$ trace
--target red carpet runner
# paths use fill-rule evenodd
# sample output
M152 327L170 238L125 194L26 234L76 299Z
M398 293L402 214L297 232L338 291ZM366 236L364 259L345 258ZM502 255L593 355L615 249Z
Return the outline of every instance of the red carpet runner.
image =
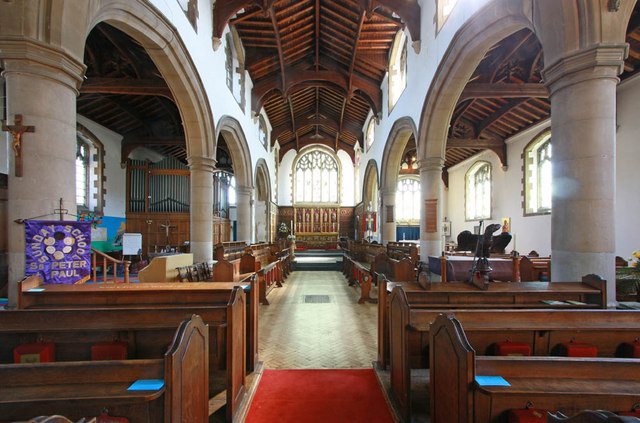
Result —
M324 423L345 422L352 423L361 422L374 423L393 422L375 375L372 369L319 370L264 370L245 423L287 422Z

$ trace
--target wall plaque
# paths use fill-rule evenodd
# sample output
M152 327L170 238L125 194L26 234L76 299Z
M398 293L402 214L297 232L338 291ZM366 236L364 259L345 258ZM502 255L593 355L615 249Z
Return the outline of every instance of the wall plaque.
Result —
M433 233L438 231L438 225L439 223L437 217L437 205L438 199L430 199L425 201L425 232L429 233Z

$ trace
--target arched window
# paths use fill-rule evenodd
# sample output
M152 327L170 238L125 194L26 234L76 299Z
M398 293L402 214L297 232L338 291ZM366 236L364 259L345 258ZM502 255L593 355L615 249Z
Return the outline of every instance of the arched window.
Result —
M489 163L485 162L478 162L469 169L466 175L465 191L466 201L466 220L487 219L491 217L491 167Z
M458 0L437 0L437 21L438 31L440 30L453 10Z
M89 209L89 167L90 161L89 157L90 153L89 145L79 138L77 139L76 160L76 201L77 207L85 210Z
M398 181L396 196L396 220L398 223L419 224L420 218L420 206L421 202L420 191L420 182L418 178L412 177L401 177Z
M260 143L268 150L268 144L267 129L266 124L262 115L260 115L259 119L259 123L258 134Z
M399 30L396 36L391 52L389 63L389 79L388 77L389 91L388 99L389 101L388 108L390 113L406 87L407 83L407 38L403 30Z
M337 203L339 200L339 170L337 161L333 156L326 152L321 150L312 150L299 158L295 165L294 175L295 187L295 202L300 203L320 203Z
M524 152L525 192L525 214L545 214L550 213L551 209L552 169L552 155L551 132L545 132L534 140L526 147Z
M103 145L95 135L81 124L77 122L76 135L76 203L79 211L86 212L88 211L102 213L104 205L104 196L106 192L102 175L104 170L104 149Z
M368 151L373 143L374 142L375 134L375 124L374 119L375 118L371 117L367 126L366 132L365 135L366 150Z

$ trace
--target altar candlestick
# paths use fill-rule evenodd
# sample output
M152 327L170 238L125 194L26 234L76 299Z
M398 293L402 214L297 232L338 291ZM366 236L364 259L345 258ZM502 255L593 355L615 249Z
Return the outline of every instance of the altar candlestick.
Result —
M516 234L514 234L513 237L514 244L513 246L513 250L516 251L517 251L516 244Z
M290 221L291 235L295 234L294 233L293 220Z

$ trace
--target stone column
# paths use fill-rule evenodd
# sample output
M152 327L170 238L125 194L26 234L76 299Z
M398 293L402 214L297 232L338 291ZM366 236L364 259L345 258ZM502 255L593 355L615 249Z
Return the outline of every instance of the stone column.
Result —
M430 157L419 161L421 196L420 237L420 255L422 261L428 261L428 257L434 255L440 255L443 247L442 242L441 222L443 206L442 185L442 171L444 164L444 159L440 157ZM436 212L435 232L426 232L427 228L426 215L426 203L436 199Z
M396 218L395 214L396 210L396 192L385 189L381 191L382 201L382 206L380 223L382 230L382 243L386 245L387 243L396 241Z
M592 273L600 275L607 280L608 305L615 305L615 148L616 126L616 95L617 75L623 70L623 60L626 55L626 45L600 45L568 54L544 69L543 76L550 93L552 122L553 163L552 224L552 268L551 281L579 281L583 275Z
M253 220L252 216L253 212L253 198L252 200L253 192L253 187L239 186L236 188L237 208L237 235L238 241L244 241L249 244L252 243L252 236Z
M212 158L200 156L191 156L187 158L190 171L190 249L193 254L194 263L205 262L210 262L213 258L213 173L215 167L216 161Z
M70 213L64 219L75 220L76 209L75 190L76 116L76 98L85 68L83 64L60 49L32 39L17 37L0 38L0 52L6 85L8 124L13 124L14 115L22 114L23 125L35 126L35 132L23 134L22 143L23 177L15 177L15 156L10 148L8 207L9 279L9 307L15 307L17 297L16 284L25 275L25 252L24 225L14 223L14 219L22 219L44 215L53 220L59 219L53 209L58 209L61 198L63 206Z

